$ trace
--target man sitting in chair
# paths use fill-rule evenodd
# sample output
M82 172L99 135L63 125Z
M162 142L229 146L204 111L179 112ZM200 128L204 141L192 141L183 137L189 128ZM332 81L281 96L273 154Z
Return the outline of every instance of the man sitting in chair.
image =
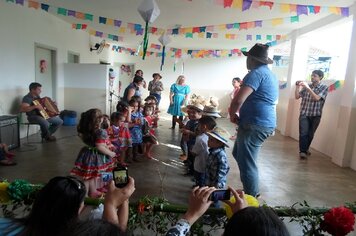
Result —
M56 140L55 136L52 135L63 123L62 119L57 115L52 117L46 117L46 120L43 116L44 109L41 104L35 105L34 100L40 99L42 84L34 82L29 85L29 93L23 97L22 102L20 109L21 112L26 112L27 118L30 123L34 123L40 125L41 133L42 138L50 142Z

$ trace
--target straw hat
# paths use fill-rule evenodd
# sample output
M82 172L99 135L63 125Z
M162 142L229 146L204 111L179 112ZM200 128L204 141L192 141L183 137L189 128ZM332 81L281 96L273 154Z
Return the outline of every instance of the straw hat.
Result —
M203 116L208 116L217 118L221 118L221 115L219 113L220 111L216 108L218 107L210 106L204 106L203 112Z
M191 109L195 110L199 112L202 112L204 110L204 106L203 105L198 103L199 104L192 104L185 106L188 108L186 109Z
M223 143L226 147L229 147L228 142L230 136L229 132L224 129L219 127L215 127L212 131L208 132L207 131L207 136L208 135L218 140Z

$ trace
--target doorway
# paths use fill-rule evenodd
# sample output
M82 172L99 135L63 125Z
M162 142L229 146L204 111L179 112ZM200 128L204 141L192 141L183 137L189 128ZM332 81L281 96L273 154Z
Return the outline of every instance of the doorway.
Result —
M49 97L56 100L56 63L56 51L47 47L35 45L35 81L41 84L43 89L40 97Z
M80 55L76 53L73 52L69 52L68 50L68 63L77 63L81 62L79 61Z

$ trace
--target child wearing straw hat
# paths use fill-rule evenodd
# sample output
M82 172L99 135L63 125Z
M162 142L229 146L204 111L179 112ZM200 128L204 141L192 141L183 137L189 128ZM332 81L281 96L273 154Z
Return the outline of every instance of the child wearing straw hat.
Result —
M204 106L200 104L189 104L191 105L187 105L188 110L187 111L189 119L189 120L185 126L185 127L181 129L184 141L186 141L188 154L187 158L186 163L188 167L187 175L194 175L194 160L195 156L191 151L195 143L197 134L196 131L196 127L197 129L199 119L202 117L202 112L204 108Z
M219 127L215 127L212 131L206 133L209 137L208 142L209 151L209 155L206 162L206 185L210 187L214 187L220 189L224 189L226 186L227 175L230 168L228 163L227 156L225 149L225 147L229 147L228 142L230 135L225 129ZM214 203L215 207L219 207L218 201L217 203Z
M192 153L195 153L194 168L195 186L193 187L197 186L201 187L205 186L205 181L206 161L207 159L209 154L208 141L208 136L206 133L212 130L216 125L214 118L206 116L204 118L204 116L200 119L199 120L197 130L197 135L195 143L192 149Z

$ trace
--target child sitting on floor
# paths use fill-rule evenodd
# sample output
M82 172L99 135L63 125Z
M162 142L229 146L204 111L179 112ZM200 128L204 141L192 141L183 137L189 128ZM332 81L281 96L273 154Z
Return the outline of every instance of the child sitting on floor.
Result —
M8 146L4 143L0 143L0 165L5 166L12 166L17 164L16 162L12 160L12 158L16 155L8 150Z

